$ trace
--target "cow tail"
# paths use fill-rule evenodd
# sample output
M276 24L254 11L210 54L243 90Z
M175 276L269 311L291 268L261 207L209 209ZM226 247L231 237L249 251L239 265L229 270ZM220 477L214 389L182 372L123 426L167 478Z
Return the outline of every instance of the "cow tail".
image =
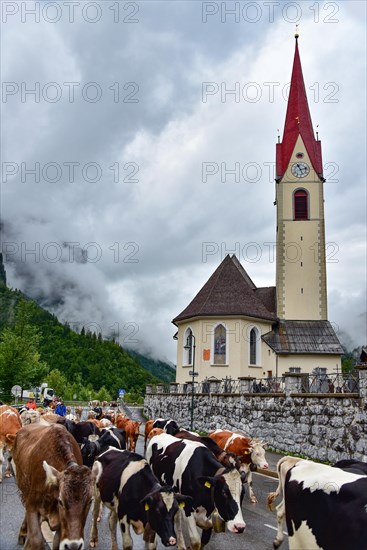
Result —
M284 461L288 459L290 457L286 456L280 459L277 464L277 471L278 477L279 483L278 481L278 486L275 492L272 492L268 494L267 501L267 506L272 513L273 509L273 504L277 497L280 495L282 487L281 478L281 467Z
M267 505L270 511L273 512L273 504L275 500L278 496L279 494L278 489L277 491L269 493L267 499Z

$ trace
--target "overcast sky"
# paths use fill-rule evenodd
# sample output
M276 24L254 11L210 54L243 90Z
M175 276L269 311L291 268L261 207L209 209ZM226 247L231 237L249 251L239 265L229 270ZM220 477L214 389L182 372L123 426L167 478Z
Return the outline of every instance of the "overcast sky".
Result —
M176 362L175 327L170 323L190 302L228 252L235 252L257 286L275 285L275 266L273 246L275 242L274 167L278 128L282 136L286 110L286 96L293 62L295 22L299 22L299 47L312 119L323 145L329 318L343 342L351 346L366 344L366 69L365 2L202 2L198 1L2 2L2 187L1 191L2 239L9 285L25 292L79 330L83 325L107 335L114 329L122 346L133 346Z

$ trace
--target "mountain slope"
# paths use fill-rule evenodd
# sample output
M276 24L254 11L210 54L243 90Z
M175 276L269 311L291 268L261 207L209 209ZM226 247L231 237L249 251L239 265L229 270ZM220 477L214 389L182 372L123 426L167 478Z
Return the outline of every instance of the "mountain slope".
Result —
M163 382L169 383L175 381L176 373L175 367L171 364L162 361L158 359L154 359L150 357L146 356L134 351L129 350L128 353L139 362L140 365L154 376L158 378Z
M146 384L161 381L166 381L165 377L161 378L160 373L163 363L156 373L150 359L143 356L135 358L114 342L102 340L101 336L90 333L82 334L75 333L66 325L61 324L56 317L25 296L20 291L7 288L2 280L0 284L0 333L5 326L13 326L16 306L21 299L32 303L31 310L31 323L37 326L42 337L40 348L41 359L47 362L51 370L56 369L63 373L70 382L81 378L83 384L92 386L97 391L104 385L112 395L117 395L118 389L123 388L128 391L143 392ZM142 363L146 365L147 369L143 368Z

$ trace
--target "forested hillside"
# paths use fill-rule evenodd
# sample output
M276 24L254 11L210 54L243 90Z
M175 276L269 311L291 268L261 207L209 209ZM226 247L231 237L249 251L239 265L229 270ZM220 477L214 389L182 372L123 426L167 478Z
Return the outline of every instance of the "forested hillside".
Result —
M128 351L139 363L143 367L149 372L158 378L162 381L167 383L175 381L176 372L175 367L171 364L162 361L158 359L154 359L146 356L134 351Z
M143 393L146 384L161 381L169 381L174 379L176 372L168 365L161 362L156 362L139 354L131 355L113 341L102 340L101 335L86 333L77 334L67 326L59 322L56 317L25 296L20 291L7 288L3 281L0 285L0 340L4 328L14 326L17 308L21 302L26 301L29 314L29 322L37 328L40 336L39 349L41 360L48 365L49 372L57 370L62 374L67 382L74 385L77 394L77 387L96 392L103 386L112 397L116 398L118 389L122 388L130 392Z

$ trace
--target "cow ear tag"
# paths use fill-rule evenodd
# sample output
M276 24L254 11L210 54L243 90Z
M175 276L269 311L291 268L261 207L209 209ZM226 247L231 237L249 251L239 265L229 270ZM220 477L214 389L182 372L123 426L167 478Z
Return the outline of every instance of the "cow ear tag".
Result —
M210 488L211 488L211 483L208 481L207 481L204 483L205 487Z
M186 507L185 506L185 501L184 503L183 501L179 503L179 507L182 508Z
M148 511L149 510L149 506L146 502L144 509L145 507L145 511Z

